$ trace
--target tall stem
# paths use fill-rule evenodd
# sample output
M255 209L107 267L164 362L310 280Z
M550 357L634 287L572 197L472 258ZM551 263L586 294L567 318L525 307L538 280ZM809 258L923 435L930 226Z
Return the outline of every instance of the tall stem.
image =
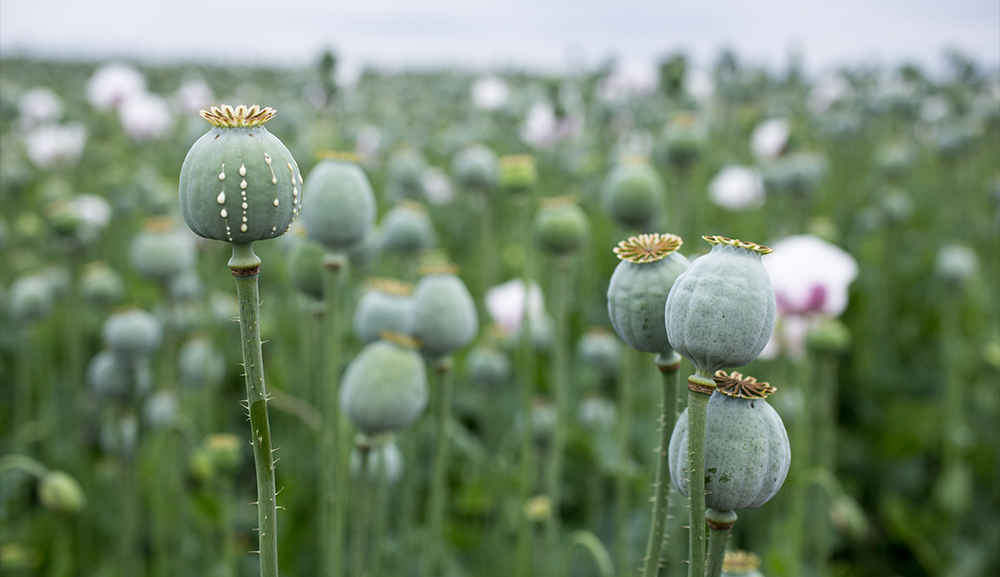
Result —
M677 379L681 358L674 350L668 355L658 355L655 362L662 376L662 388L663 398L660 422L660 444L657 450L657 469L653 487L654 496L652 515L642 576L647 577L655 577L663 561L663 554L665 547L665 527L671 504L670 500L671 486L667 453L675 419Z
M323 341L325 346L323 382L320 387L320 398L324 416L321 438L321 509L320 513L321 531L321 549L323 553L322 575L330 577L343 574L345 556L346 490L347 484L344 474L342 427L339 400L339 391L341 352L341 298L344 267L347 261L342 254L330 253L324 257L323 287L325 304L325 332Z
M357 493L355 507L356 514L354 542L355 549L354 553L353 574L359 576L364 575L365 563L365 554L369 539L370 497L372 490L369 478L369 457L372 448L370 439L364 438L355 445L361 456L360 474L357 480Z
M627 516L630 505L629 480L628 464L629 460L629 449L632 427L632 411L635 382L639 377L640 371L638 364L640 353L630 348L626 352L626 369L620 382L619 401L620 418L619 423L617 455L619 460L615 482L615 521L616 541L615 545L616 563L620 571L629 571L629 544L627 526Z
M433 362L431 369L432 378L436 381L438 397L435 419L436 423L436 443L434 467L427 516L429 520L428 546L423 559L422 576L427 577L439 574L443 546L442 531L447 488L446 479L448 456L450 445L450 414L452 390L451 365L451 358L446 356Z
M278 577L276 510L274 467L267 409L267 396L264 379L259 321L259 301L258 282L260 259L253 252L251 244L233 244L233 255L229 263L236 282L240 316L240 325L248 408L250 420L257 481L260 571L261 577Z
M705 569L705 482L704 459L705 425L708 403L711 393L715 388L715 382L708 376L697 374L688 377L689 388L688 397L688 449L689 453L688 486L690 509L689 577L704 577Z
M526 504L534 486L535 455L533 442L532 401L534 394L535 368L535 359L531 336L530 293L532 269L531 264L531 252L528 244L531 232L531 212L533 204L532 194L524 194L518 199L520 209L519 222L522 228L520 236L520 241L524 257L522 281L525 293L520 339L521 365L521 386L519 390L519 399L522 428L520 468L520 490L517 502L522 506ZM516 563L514 567L514 575L527 575L532 573L531 561L532 553L532 530L531 523L527 515L521 514L519 518L518 529Z
M558 550L560 521L561 483L564 449L567 433L567 421L569 410L569 339L568 312L571 296L569 262L568 257L560 257L555 266L553 284L555 327L555 345L553 363L553 389L556 412L556 421L553 433L551 452L547 463L546 478L547 492L551 503L552 511L546 521L546 540L552 565L549 569L550 574L555 575L560 573L558 566L559 560Z
M707 577L720 577L722 572L727 540L733 526L738 518L734 511L719 511L710 508L706 512L705 518L709 529L708 558L707 565Z

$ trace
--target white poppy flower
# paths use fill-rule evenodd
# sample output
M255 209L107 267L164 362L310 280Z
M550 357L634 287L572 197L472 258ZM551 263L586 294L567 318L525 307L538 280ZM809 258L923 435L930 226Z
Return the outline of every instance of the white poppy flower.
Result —
M849 286L858 275L858 265L854 257L842 249L813 235L796 235L771 245L775 252L762 260L770 275L776 298L779 313L786 314L818 313L834 317L841 315L847 307Z
M474 104L479 108L492 111L500 108L506 104L509 98L509 88L501 79L495 76L490 75L479 78L473 85L471 91L471 96Z
M24 139L28 159L40 169L51 169L60 166L75 164L82 155L87 136L87 131L82 123L72 123L65 125L46 125L35 129L25 135Z
M63 106L61 100L55 92L47 88L40 87L31 89L23 93L19 99L18 104L20 115L21 128L28 129L44 124L52 123L58 121L63 116Z
M131 137L138 140L161 137L171 125L171 114L166 100L156 95L147 93L139 93L131 96L123 102L119 108L119 119L125 132Z
M101 110L108 110L115 109L132 96L145 92L146 82L142 74L133 67L118 63L113 63L102 67L95 72L88 82L87 91L88 99L92 105Z
M790 125L787 119L781 118L773 118L760 123L754 130L751 136L751 149L757 161L765 161L772 160L780 156L784 149L790 134Z
M502 329L507 335L516 335L520 332L526 306L525 302L527 299L527 310L532 320L541 318L544 313L544 301L540 287L532 282L526 299L525 283L520 279L515 279L487 290L485 300L487 311L494 323Z
M762 206L765 200L765 195L763 179L757 168L735 165L731 165L722 169L712 180L708 186L708 194L711 201L722 208L732 211L741 211L753 209Z

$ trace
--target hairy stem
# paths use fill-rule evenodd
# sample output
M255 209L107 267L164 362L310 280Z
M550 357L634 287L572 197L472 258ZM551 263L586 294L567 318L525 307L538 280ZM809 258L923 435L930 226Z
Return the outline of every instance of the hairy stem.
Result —
M695 374L689 377L688 408L688 449L689 453L688 490L690 507L689 577L704 577L705 569L705 486L704 455L706 414L710 394L700 391L715 388L715 383L710 377Z
M240 316L241 343L243 354L244 370L256 473L259 537L260 577L278 577L276 512L274 466L267 408L267 397L262 359L259 319L259 303L258 280L260 259L253 253L251 244L242 245L233 243L233 256L229 263L236 282Z
M708 557L706 577L721 577L726 548L726 543L732 528L737 519L737 515L732 511L719 511L710 508L706 512L706 519L709 529Z
M341 352L341 325L342 321L341 300L344 267L347 261L343 255L332 253L324 257L323 287L325 304L325 330L323 342L325 347L323 383L320 388L321 406L323 410L323 427L321 437L321 549L323 553L322 574L326 576L342 575L345 557L346 490L347 484L344 474L343 443L339 391Z

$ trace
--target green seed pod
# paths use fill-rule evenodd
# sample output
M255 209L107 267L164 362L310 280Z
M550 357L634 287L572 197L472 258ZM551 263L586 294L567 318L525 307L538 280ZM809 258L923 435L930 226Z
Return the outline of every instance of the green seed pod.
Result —
M206 337L194 337L185 342L178 354L179 371L180 381L185 387L193 389L215 388L220 385L225 375L225 360L222 353Z
M469 190L492 191L497 187L500 177L500 167L498 158L494 151L483 144L473 144L462 149L454 158L452 164L452 172L457 183L464 188Z
M366 465L368 481L376 485L380 482L383 474L388 486L395 486L401 478L404 471L404 461L402 453L394 441L388 440L370 448L367 453ZM361 451L356 447L351 451L349 464L352 477L357 480L360 476L362 460Z
M183 163L180 174L179 196L182 215L192 231L202 237L241 244L283 235L298 214L302 198L302 176L289 150L263 126L276 112L269 108L222 105L200 113L214 127L192 146Z
M789 439L780 417L764 398L775 391L774 387L734 372L731 376L720 370L714 376L717 386L709 400L706 413L704 457L705 461L705 506L721 511L728 511L760 507L772 498L781 487L787 475L791 458ZM685 471L688 465L688 414L686 409L679 417L671 437L668 454L670 474L674 484L682 494L688 496L688 483Z
M404 146L392 153L387 163L387 196L394 200L408 199L414 201L420 201L424 199L424 190L422 178L423 173L427 166L427 161L421 152L411 146Z
M820 353L833 354L846 353L850 348L852 339L850 329L840 319L823 317L818 324L810 330L807 337L807 343L810 349Z
M128 393L130 389L131 376L128 367L119 361L111 351L101 351L91 359L87 369L87 381L92 391L102 397L113 397L124 398Z
M196 251L194 238L186 231L174 227L173 223L166 219L156 218L147 222L146 228L135 237L129 247L129 262L140 276L153 281L166 282L174 276L193 267L195 263Z
M657 144L657 157L663 166L671 166L683 171L688 170L697 160L705 148L709 136L707 127L694 115L688 112L681 112L674 115L668 122L659 136Z
M529 155L518 154L520 155L509 155L501 157L499 161L500 173L500 183L502 187L515 193L527 191L537 183L538 177L534 159Z
M496 387L508 383L511 376L511 363L506 353L492 346L476 346L470 350L466 358L466 372L469 380L473 383L489 387Z
M670 291L676 280L689 266L689 261L677 251L683 243L682 239L674 234L642 234L619 243L614 252L621 261L615 269L611 278L607 294L609 317L616 332L623 341L635 350L648 353L667 354L672 351L667 335L663 314Z
M535 236L542 248L554 254L568 254L577 250L589 232L589 220L584 212L570 196L543 199L534 223Z
M52 308L55 298L55 292L49 279L41 274L34 274L16 279L9 288L9 305L12 316L20 322L25 323L36 321L46 316Z
M431 248L437 244L437 235L429 217L421 204L410 201L400 201L383 216L381 227L383 247L401 253L413 253L423 249Z
M662 209L665 197L664 186L659 176L653 168L649 166L645 158L628 158L620 165L614 168L604 180L601 190L602 206L620 225L628 229L644 229L653 226Z
M758 570L761 560L756 554L743 551L730 551L725 551L722 570L722 577L764 577L762 573Z
M578 340L576 348L576 355L581 362L596 369L601 376L607 378L614 376L619 369L621 354L621 341L608 331L598 326L589 330Z
M176 421L179 411L179 405L177 397L173 391L167 390L162 390L154 393L147 398L143 404L142 409L142 415L144 423L151 429L157 429L167 427L171 425Z
M356 306L353 321L354 332L361 343L366 344L378 340L383 331L387 331L410 335L410 320L413 303L411 296L414 288L407 283L390 279L372 279L369 283L369 289L361 298Z
M769 340L774 325L776 302L769 275L761 262L761 256L773 252L769 247L719 236L702 237L714 245L710 253L696 260L676 280L667 298L665 309L665 319L669 343L679 353L693 362L699 375L708 376L720 369L746 365L757 357Z
M289 252L287 263L287 271L289 282L292 287L318 300L323 298L323 259L327 252L321 244L307 238L297 238Z
M588 394L581 401L577 409L577 417L583 427L592 432L613 431L617 423L617 408L613 401L603 396L596 394Z
M343 412L359 430L368 435L405 428L417 418L426 408L428 393L426 377L426 367L423 357L415 350L416 342L400 335L389 336L390 340L382 340L367 344L348 366L341 381L340 392L340 403Z
M421 349L424 354L433 357L442 357L466 346L473 340L478 330L478 319L475 303L466 286L456 274L458 268L448 265L425 266L423 277L418 282L414 290L411 326L412 335L421 342Z
M149 354L160 345L162 334L160 321L152 314L138 309L133 309L111 315L104 323L102 334L104 343L119 357L132 360Z
M74 514L80 512L86 505L86 495L77 480L67 472L58 470L50 470L41 480L38 487L38 493L41 503L48 509L57 513L66 514Z
M215 470L225 473L235 473L240 466L243 456L244 443L239 436L227 433L218 433L209 435L205 438L203 446L206 450Z
M937 253L934 264L935 275L951 287L963 287L976 276L979 267L978 258L975 251L967 245L953 243L949 243L942 246Z
M310 183L303 188L303 193L310 198L310 208L303 217L303 223L310 238L321 243L330 250L340 251L359 243L373 228L376 212L376 201L370 182L362 169L356 164L347 160L326 159L319 162L310 172Z
M125 285L120 275L103 261L95 261L85 266L81 276L80 289L82 298L89 304L99 307L107 307L119 303L125 295Z

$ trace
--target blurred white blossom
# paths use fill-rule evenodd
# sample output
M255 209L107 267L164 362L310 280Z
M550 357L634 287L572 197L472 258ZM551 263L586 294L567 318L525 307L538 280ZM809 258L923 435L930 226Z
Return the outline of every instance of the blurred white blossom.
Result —
M556 117L552 103L546 102L535 102L529 109L520 133L521 139L526 143L536 148L549 148L558 141L578 136L582 130L582 120L575 115L569 114L560 119Z
M644 96L652 94L657 87L659 73L652 62L632 62L623 64L619 63L609 74L604 77L597 88L597 95L603 102L619 102L635 96Z
M195 114L201 110L206 109L211 106L215 97L211 88L203 79L197 78L187 80L181 85L177 92L177 98L182 108L186 113Z
M775 330L767 347L761 354L762 358L774 358L781 349L787 350L793 358L801 357L805 349L805 340L810 329L824 317L839 317L847 308L849 287L858 274L858 265L854 257L842 249L813 235L795 235L771 245L775 252L763 258L763 263L770 276L776 299L778 316Z
M842 75L831 75L823 78L813 86L808 98L808 104L811 111L816 114L821 114L831 108L834 104L843 100L850 96L853 90L849 82Z
M783 153L790 133L790 125L787 119L781 118L773 118L760 123L754 130L751 136L751 149L757 161L766 161L775 159Z
M62 166L75 164L82 155L87 137L87 131L82 123L71 123L64 125L45 125L34 129L27 133L24 138L27 156L33 164L42 169L50 169Z
M43 124L52 123L62 119L63 109L62 101L55 92L47 88L39 87L28 90L22 94L18 101L18 107L20 115L20 124L23 129L27 130Z
M88 99L92 105L101 110L108 110L115 109L132 96L145 92L146 82L142 74L133 67L118 63L112 63L99 68L88 81L87 92Z
M119 109L119 119L124 130L131 137L138 140L161 137L171 125L171 114L166 100L154 94L142 92L131 96L122 103Z
M363 163L366 163L374 161L381 148L382 140L382 135L379 129L375 125L368 124L361 127L356 136L355 141L355 150Z
M684 86L687 92L700 101L705 101L710 99L714 96L715 90L714 80L710 74L705 70L692 68L687 70L684 80Z
M452 183L446 173L438 167L429 167L423 171L421 178L421 182L426 199L432 204L439 205L448 203L453 199L454 195Z
M74 197L67 202L67 210L81 222L78 233L81 239L88 242L93 241L101 230L107 227L111 219L112 211L110 204L102 197L89 194L81 194Z
M540 286L531 282L529 290L525 291L525 283L519 279L515 279L506 283L495 286L487 290L485 300L487 311L494 323L509 335L516 335L520 332L526 306L526 291L528 315L533 320L540 319L544 314L544 301Z
M735 165L730 165L722 169L712 180L708 186L708 194L711 201L722 208L733 211L742 211L757 208L763 205L765 200L765 195L763 179L758 169L751 167Z
M471 96L474 104L479 108L486 110L495 110L504 106L507 102L509 98L509 89L506 83L498 77L491 75L480 77L473 85L471 91Z

